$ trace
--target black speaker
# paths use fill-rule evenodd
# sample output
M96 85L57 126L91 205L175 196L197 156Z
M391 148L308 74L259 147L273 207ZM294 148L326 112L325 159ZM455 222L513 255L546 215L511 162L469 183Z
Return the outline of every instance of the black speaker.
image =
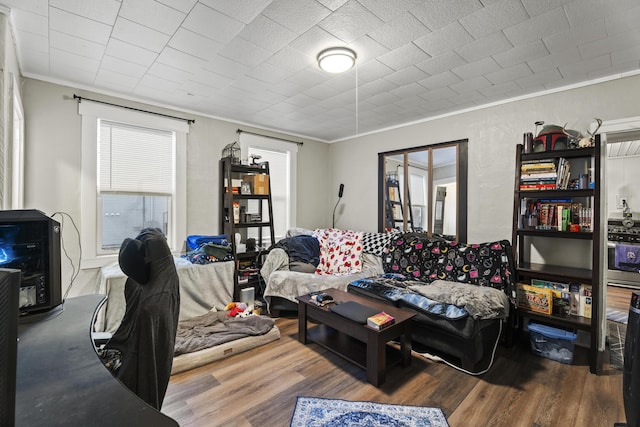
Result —
M17 365L17 333L19 310L20 270L12 269L0 269L0 426L14 426L15 420L16 369Z
M625 413L628 427L640 427L640 292L633 292L631 298L625 343L624 354L623 377L623 394Z

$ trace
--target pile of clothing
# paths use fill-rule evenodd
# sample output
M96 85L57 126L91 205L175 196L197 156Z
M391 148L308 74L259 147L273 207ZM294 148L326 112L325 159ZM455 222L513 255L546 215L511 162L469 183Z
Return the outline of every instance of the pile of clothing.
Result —
M213 262L217 262L233 260L232 248L225 234L215 236L193 235L188 236L186 241L188 252L181 257L188 260L194 264L208 264Z

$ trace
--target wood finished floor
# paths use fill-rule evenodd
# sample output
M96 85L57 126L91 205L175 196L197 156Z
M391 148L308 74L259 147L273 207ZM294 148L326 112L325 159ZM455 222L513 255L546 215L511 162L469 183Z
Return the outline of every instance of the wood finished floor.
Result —
M626 287L616 286L607 286L607 307L613 309L625 312L628 312L630 303L631 296L632 292L639 290Z
M451 426L533 427L558 426L610 426L625 420L622 393L622 372L613 370L606 362L603 375L590 375L585 350L577 348L574 365L566 365L531 354L525 339L509 349L499 345L494 365L488 373L480 377L469 376L441 363L430 362L414 355L412 366L405 368L398 366L388 369L386 382L379 389L367 383L365 371L314 344L304 346L297 341L297 319L280 318L275 321L281 332L279 340L249 351L172 377L162 411L184 426L288 426L297 396L310 396L436 407L442 408Z

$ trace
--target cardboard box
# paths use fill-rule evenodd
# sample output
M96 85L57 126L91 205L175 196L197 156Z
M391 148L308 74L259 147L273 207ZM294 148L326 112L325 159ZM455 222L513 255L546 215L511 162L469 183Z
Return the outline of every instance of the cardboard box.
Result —
M570 315L571 296L570 291L570 285L567 283L554 282L536 279L531 279L531 286L542 288L550 289L552 297L552 313L562 317L566 317Z
M269 176L265 174L257 174L253 175L246 175L242 178L245 182L249 182L251 186L251 194L258 195L264 195L269 194Z
M517 301L518 307L526 309L531 311L550 315L552 312L552 290L547 288L541 288L522 283L518 283L517 288Z

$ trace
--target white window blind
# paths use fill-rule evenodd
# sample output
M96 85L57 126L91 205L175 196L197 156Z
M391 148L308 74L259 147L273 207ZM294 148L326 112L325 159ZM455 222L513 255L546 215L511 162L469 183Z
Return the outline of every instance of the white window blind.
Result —
M101 192L116 192L172 194L174 186L174 163L175 141L174 132L141 127L101 120L99 128L100 132L99 151L98 155L100 172L98 187Z

